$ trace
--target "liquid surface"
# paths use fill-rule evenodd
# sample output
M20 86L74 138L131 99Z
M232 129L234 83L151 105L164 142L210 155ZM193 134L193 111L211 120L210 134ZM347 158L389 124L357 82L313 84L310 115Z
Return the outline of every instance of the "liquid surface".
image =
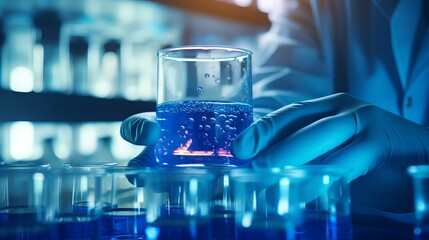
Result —
M124 208L108 209L103 213L101 222L102 236L103 239L110 239L114 237L118 238L123 239L127 236L128 237L135 236L133 237L141 236L145 236L146 222L146 217L144 209Z
M247 164L248 160L241 160L233 157L230 151L231 143L240 133L252 123L253 119L253 106L241 103L198 101L185 101L183 102L169 102L161 104L157 106L157 120L161 127L161 137L159 141L156 145L155 151L158 164L165 166L170 166L191 165L195 164L208 166L209 165L228 165L239 166Z
M91 218L86 216L72 215L65 215L57 218L56 229L56 233L57 239L100 239L100 218Z
M180 217L171 216L167 217L163 217L159 219L148 225L146 231L148 239L153 240L173 240L177 239L196 240L203 240L212 239L211 234L211 228L209 220L206 218L200 218Z

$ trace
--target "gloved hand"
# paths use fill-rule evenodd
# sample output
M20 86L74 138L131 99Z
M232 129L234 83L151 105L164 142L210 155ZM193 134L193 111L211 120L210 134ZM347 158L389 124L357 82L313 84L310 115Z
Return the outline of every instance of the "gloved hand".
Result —
M406 166L418 164L429 164L429 129L382 109L356 99L347 94L341 93L317 99L297 103L286 106L263 117L256 121L238 136L232 145L232 153L237 157L243 159L253 158L253 167L282 167L287 165L296 166L304 164L328 164L337 165L350 170L346 178L351 184L352 203L371 207L385 211L394 212L403 212L412 211L413 205L411 180L406 171Z
M123 139L133 144L145 146L143 150L138 156L133 159L129 161L128 166L141 167L155 167L154 145L160 137L161 129L159 125L156 121L156 112L146 112L131 116L124 120L121 125L120 129L120 133Z

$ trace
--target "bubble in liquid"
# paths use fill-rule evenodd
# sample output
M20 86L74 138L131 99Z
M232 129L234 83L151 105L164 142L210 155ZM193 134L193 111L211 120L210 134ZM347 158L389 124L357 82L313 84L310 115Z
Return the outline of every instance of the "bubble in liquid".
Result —
M197 92L201 94L201 92L202 94L204 90L203 87L201 87L201 86L197 88Z
M216 79L215 82L217 85L220 85L220 79Z
M211 127L209 125L205 125L204 129L206 130L210 130Z
M207 78L211 77L210 76L210 74L209 73L205 73L204 77Z
M203 116L201 118L202 121L206 121L207 119L207 117Z

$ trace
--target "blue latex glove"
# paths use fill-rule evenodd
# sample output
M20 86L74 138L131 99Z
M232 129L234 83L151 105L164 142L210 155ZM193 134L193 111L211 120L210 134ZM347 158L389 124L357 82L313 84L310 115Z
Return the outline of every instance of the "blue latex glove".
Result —
M159 125L156 121L156 112L147 112L134 115L129 117L122 122L120 129L120 133L123 139L133 144L139 145L146 146L143 150L138 156L133 159L129 161L128 166L141 167L155 167L154 145L160 137L161 129Z
M232 145L232 151L235 156L242 159L248 159L253 158L253 167L282 167L287 165L296 166L304 164L334 164L350 170L347 179L351 184L352 203L371 207L391 212L402 212L413 211L413 197L411 181L405 170L407 166L417 164L427 164L429 160L429 129L423 126L410 121L382 109L356 99L344 93L288 105L261 118L240 134Z

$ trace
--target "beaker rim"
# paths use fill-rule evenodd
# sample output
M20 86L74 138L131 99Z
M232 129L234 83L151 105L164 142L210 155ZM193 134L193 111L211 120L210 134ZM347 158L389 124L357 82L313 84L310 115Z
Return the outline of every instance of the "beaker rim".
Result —
M187 180L196 178L199 179L211 180L214 179L215 175L207 169L201 168L192 168L194 167L186 168L173 167L169 168L153 168L144 173L148 178L149 179L156 179L154 178L170 181L170 180L175 181Z
M412 176L412 177L419 178L429 178L429 165L411 165L413 166L409 166L407 169L408 174Z
M251 51L246 49L237 47L222 45L185 45L183 46L174 47L162 49L157 51L156 54L159 58L178 61L201 62L221 62L228 61L241 60L252 57L253 53ZM203 55L198 57L185 57L176 53L182 52L181 53L187 52L198 51L204 52L202 51L214 51L219 50L228 53L227 55L220 57L219 56L215 57L210 55L205 56Z
M90 167L97 168L95 167L105 168L117 166L119 164L116 162L66 162L68 163L64 163L64 167L68 168L81 167L87 167L92 168Z
M350 170L334 165L304 165L300 166L286 166L282 168L262 168L258 169L252 168L247 168L235 169L231 171L231 177L240 181L246 181L246 179L252 180L255 177L259 176L263 178L280 178L285 177L299 179L303 179L311 177L316 177L328 175L340 179L340 178L345 179Z
M31 161L18 161L20 162L6 163L0 164L0 170L5 171L12 169L17 170L36 170L40 169L49 170L51 167L52 166L48 163L38 163Z

